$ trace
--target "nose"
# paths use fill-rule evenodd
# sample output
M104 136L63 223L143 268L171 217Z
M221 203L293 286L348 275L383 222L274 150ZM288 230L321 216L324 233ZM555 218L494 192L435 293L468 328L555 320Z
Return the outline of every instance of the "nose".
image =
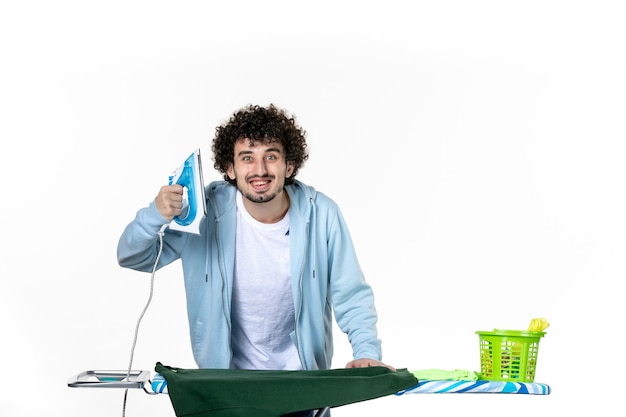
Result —
M267 173L267 169L266 162L264 158L257 158L254 163L252 171L255 175L261 176L265 176Z

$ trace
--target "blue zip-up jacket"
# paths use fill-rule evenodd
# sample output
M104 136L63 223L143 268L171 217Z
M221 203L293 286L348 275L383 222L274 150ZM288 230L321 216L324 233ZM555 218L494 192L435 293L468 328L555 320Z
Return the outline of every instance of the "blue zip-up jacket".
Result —
M330 369L333 353L332 324L333 312L339 328L349 337L355 359L366 358L382 360L381 343L377 335L377 313L375 309L373 292L363 276L347 226L337 204L324 194L300 182L285 187L290 197L290 261L293 298L295 305L295 332L291 335L305 370ZM163 248L157 265L158 269L180 259L183 267L190 335L194 358L199 368L230 368L232 352L230 344L231 306L235 253L236 207L236 188L224 181L216 181L206 187L207 216L200 225L201 235L166 229L163 238ZM120 266L151 273L160 249L159 230L168 221L162 217L153 201L149 206L139 210L134 220L126 227L118 242L117 255Z

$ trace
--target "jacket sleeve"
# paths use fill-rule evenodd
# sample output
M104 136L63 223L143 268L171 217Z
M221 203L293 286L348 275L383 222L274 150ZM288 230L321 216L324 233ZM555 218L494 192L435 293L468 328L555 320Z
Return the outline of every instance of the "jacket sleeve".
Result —
M378 338L377 327L378 316L375 307L373 290L366 281L358 261L354 246L345 221L338 207L334 216L329 218L328 261L330 274L329 278L334 314L339 328L347 335L353 350L354 359L365 358L382 360L381 342Z
M162 226L168 224L167 220L161 216L153 201L149 206L138 210L135 219L128 224L119 239L117 249L117 256L118 264L123 267L145 272L152 271L158 255L159 259L157 269L169 264L179 258L180 248L184 243L184 234L166 229L163 238L163 248L159 236L159 232Z

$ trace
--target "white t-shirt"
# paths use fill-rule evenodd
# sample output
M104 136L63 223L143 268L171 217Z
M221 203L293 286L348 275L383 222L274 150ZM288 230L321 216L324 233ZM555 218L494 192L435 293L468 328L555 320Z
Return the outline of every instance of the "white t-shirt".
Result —
M295 346L292 341L290 335L295 329L295 312L290 279L289 218L288 213L279 223L269 224L258 222L247 212L243 204L241 192L237 192L237 211L236 248L234 280L232 296L232 330L231 339L233 354L231 368L247 369L296 370L303 369Z

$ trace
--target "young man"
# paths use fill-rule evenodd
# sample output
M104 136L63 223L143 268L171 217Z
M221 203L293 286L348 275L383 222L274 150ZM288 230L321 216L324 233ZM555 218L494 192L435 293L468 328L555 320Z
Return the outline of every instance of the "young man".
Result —
M183 267L192 350L199 368L219 368L291 370L330 369L333 354L332 315L351 343L354 358L345 367L389 366L382 363L381 343L377 335L377 317L372 289L365 281L347 228L336 202L294 178L308 157L305 131L297 125L295 118L273 105L263 107L250 105L235 112L225 125L217 127L212 146L215 168L223 174L224 181L216 181L206 187L207 217L200 226L200 235L165 229L158 269L180 259ZM161 188L153 202L138 211L136 217L125 229L118 243L118 261L121 266L147 272L151 271L161 249L159 230L182 212L183 186L169 185Z

